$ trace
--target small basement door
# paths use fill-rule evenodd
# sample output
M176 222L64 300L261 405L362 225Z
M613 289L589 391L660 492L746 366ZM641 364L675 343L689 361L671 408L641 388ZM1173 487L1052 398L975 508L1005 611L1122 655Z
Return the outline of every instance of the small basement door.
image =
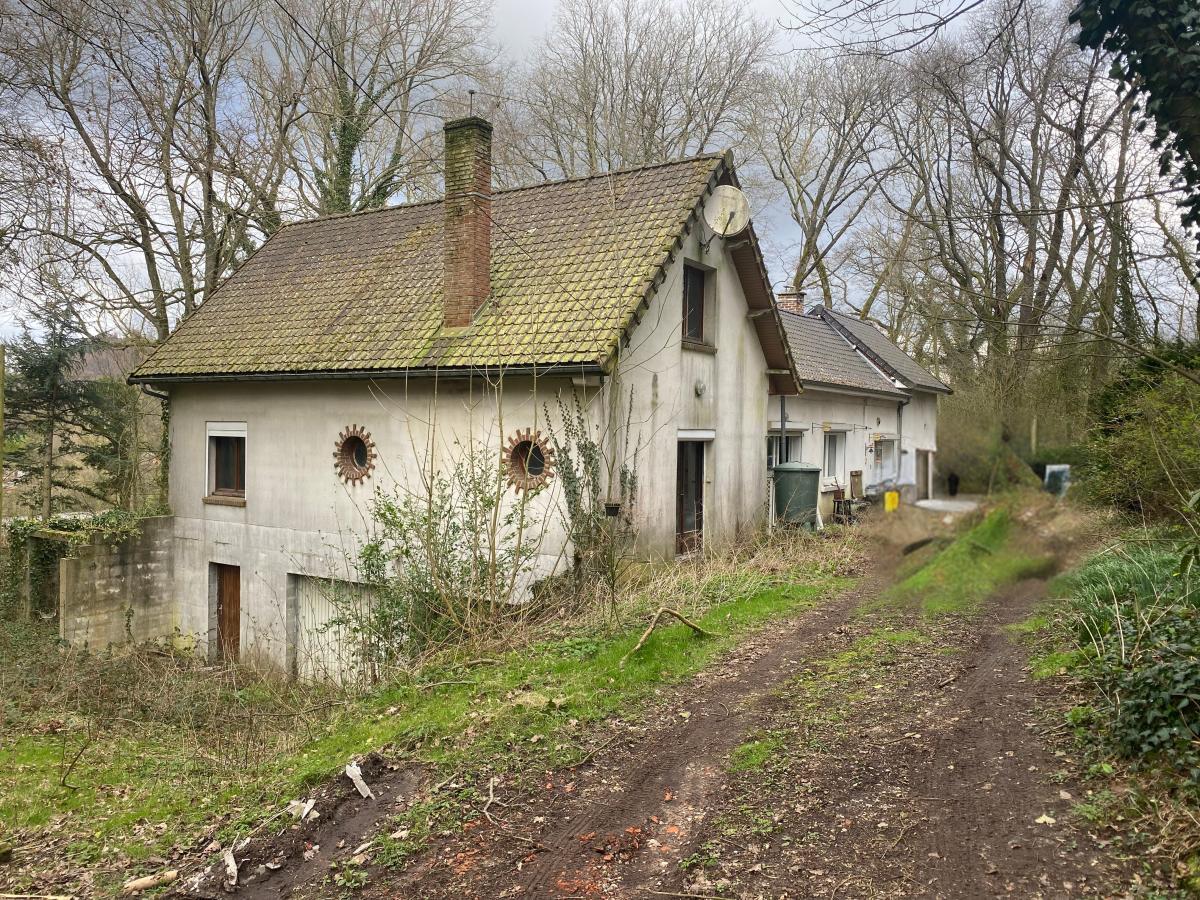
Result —
M301 680L342 682L354 679L362 671L364 658L356 641L351 622L363 622L369 610L369 596L364 586L350 582L302 575L291 575L295 604L295 621L293 671Z
M700 550L703 545L703 497L705 441L679 441L677 456L677 529L676 552L681 555Z
M237 662L240 652L240 567L222 564L214 564L216 591L217 645L220 658L227 661Z

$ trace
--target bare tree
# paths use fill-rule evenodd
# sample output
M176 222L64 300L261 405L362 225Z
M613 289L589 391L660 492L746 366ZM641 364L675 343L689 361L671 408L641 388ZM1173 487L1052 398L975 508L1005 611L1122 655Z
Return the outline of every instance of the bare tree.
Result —
M378 207L399 196L412 199L436 184L441 158L428 147L430 136L440 133L440 101L443 93L460 78L478 72L489 59L479 39L489 9L485 0L334 0L277 6L271 17L271 43L274 65L260 67L257 80L266 98L288 93L299 98L297 121L283 124L280 145L288 147L290 169L302 208L320 215Z
M31 265L68 265L81 275L80 292L104 315L134 332L146 329L160 340L215 287L246 242L248 196L242 184L228 177L228 152L242 126L230 98L236 87L236 62L254 22L251 10L237 0L157 0L147 5L111 6L111 15L97 14L90 5L78 2L23 6L23 15L12 14L0 53L13 72L13 86L20 91L30 121L44 122L33 140L55 140L55 170L61 175L48 208L24 232L38 256L26 260Z
M1107 61L1075 47L1063 7L1036 8L1011 0L961 20L958 32L943 35L919 51L887 61L902 72L885 115L886 141L894 158L858 225L843 240L851 310L879 322L931 365L962 381L982 380L994 387L998 407L1025 404L1024 395L1037 384L1053 386L1068 419L1084 415L1087 398L1111 379L1114 359L1144 347L1148 338L1189 334L1196 302L1195 265L1186 261L1188 238L1178 227L1164 227L1163 205L1170 202L1173 187L1158 174L1155 154L1135 128L1130 103L1105 76Z
M554 28L534 53L532 62L515 87L520 110L513 113L522 136L518 165L542 177L573 176L668 160L724 147L737 141L737 115L747 107L769 56L773 27L749 16L730 0L686 0L677 4L662 0L562 0Z
M895 100L894 68L866 59L841 59L830 61L812 55L795 57L763 80L765 85L746 127L773 180L784 190L789 212L800 233L800 248L790 284L795 291L810 291L815 285L825 306L833 306L831 269L844 259L847 240L892 169L891 135L886 126L888 110Z

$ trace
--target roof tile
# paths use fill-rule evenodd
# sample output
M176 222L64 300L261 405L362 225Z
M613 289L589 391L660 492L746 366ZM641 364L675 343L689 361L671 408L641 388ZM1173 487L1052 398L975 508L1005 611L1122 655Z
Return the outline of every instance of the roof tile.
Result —
M723 163L722 155L710 155L641 169L497 192L492 205L492 295L463 334L441 339L443 211L440 200L297 223L283 227L166 340L134 374L134 380L210 375L277 374L545 364L603 364L610 356L659 267L667 261L681 231Z

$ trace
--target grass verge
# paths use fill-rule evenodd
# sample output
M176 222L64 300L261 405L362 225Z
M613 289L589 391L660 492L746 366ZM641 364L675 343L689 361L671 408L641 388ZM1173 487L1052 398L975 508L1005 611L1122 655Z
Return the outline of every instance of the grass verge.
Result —
M1200 720L1195 712L1200 682L1194 651L1200 644L1200 589L1180 572L1178 547L1164 533L1137 529L1051 583L1051 600L1030 619L1012 628L1028 643L1032 675L1052 680L1062 691L1057 710L1074 751L1075 773L1089 785L1088 798L1078 802L1075 812L1081 819L1115 837L1123 852L1142 861L1148 881L1167 880L1187 896L1200 896L1200 847L1195 839L1200 822Z
M934 555L921 567L907 576L886 592L882 602L917 602L928 617L972 612L999 587L1023 578L1045 576L1051 572L1054 561L1052 557L1028 555L1021 550L1014 539L1014 527L1010 512L1003 506L991 511L980 521Z

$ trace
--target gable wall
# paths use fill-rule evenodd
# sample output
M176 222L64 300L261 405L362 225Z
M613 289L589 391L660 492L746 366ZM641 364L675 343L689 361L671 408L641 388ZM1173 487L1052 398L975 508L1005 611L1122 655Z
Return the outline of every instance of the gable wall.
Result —
M712 429L717 433L705 456L704 540L709 547L731 540L741 531L766 521L767 485L761 418L768 391L767 364L748 311L741 283L720 237L714 240L706 254L695 231L685 242L653 296L642 322L634 329L629 346L623 350L617 376L610 384L624 396L633 388L632 445L640 439L638 508L641 549L650 556L667 557L674 555L678 443L681 429ZM683 271L686 261L710 267L705 337L716 349L714 354L684 347L682 340Z

